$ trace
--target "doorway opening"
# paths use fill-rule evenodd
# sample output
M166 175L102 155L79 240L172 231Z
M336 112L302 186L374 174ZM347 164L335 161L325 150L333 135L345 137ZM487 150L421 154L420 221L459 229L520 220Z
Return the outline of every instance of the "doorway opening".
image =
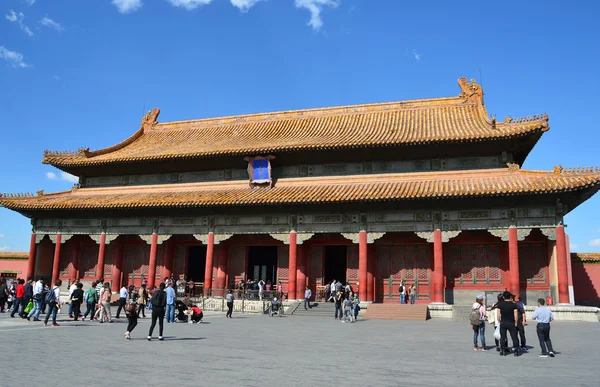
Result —
M206 269L206 253L207 247L204 245L200 246L191 246L189 252L189 261L188 263L187 278L189 282L191 280L197 283L203 283Z
M278 246L250 246L248 250L248 270L247 278L252 280L257 284L259 280L263 280L266 284L270 282L275 287L277 272Z
M346 283L347 259L347 246L325 246L325 283L330 283L334 279L339 282Z

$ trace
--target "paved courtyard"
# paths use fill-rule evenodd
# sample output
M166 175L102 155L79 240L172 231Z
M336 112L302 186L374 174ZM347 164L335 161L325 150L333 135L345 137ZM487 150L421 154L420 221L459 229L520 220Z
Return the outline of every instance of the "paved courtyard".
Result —
M535 347L519 358L498 356L495 351L481 352L472 350L472 334L468 324L442 320L431 320L426 322L365 320L352 324L341 324L332 318L287 316L281 318L258 315L234 315L234 319L225 319L223 313L208 313L203 324L165 324L165 341L146 341L150 319L141 319L131 341L123 340L126 318L112 324L64 321L65 315L61 315L60 327L46 327L0 314L0 344L5 372L0 377L0 386L7 386L21 382L26 374L28 385L61 386L72 384L79 386L162 386L283 386L462 386L478 384L488 386L599 386L596 372L600 359L597 343L600 332L600 323L553 323L552 338L558 354L556 358L540 358L534 323L527 327L528 345ZM491 328L488 343L494 344Z

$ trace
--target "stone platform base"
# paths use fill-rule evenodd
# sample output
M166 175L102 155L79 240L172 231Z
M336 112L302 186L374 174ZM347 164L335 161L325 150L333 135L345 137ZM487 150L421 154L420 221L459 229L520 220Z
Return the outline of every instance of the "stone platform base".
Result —
M596 323L600 321L600 309L595 307L591 307L568 305L559 305L557 306L550 306L556 321L569 321L592 322ZM429 307L431 318L444 318L451 319L455 321L468 321L471 309L471 305L450 305L430 304ZM525 306L526 318L531 324L534 320L531 317L536 307L532 306Z
M239 313L266 313L271 305L271 301L241 300L234 300L234 306L233 311ZM225 299L220 297L210 297L208 298L202 298L194 300L192 302L205 311L220 311L224 312L227 311L227 304ZM297 305L297 301L284 301L284 313L287 313L290 308Z

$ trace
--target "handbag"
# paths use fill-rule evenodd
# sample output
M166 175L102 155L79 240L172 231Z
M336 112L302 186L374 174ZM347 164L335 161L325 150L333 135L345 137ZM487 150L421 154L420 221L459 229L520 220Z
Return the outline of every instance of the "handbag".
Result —
M493 335L496 340L500 340L501 338L500 330L500 326L498 325L495 329L495 330Z
M494 324L495 323L496 311L494 308L489 315L486 317L488 317L488 321L490 324Z
M24 313L29 313L34 307L34 305L32 301L29 301L25 309L24 308Z

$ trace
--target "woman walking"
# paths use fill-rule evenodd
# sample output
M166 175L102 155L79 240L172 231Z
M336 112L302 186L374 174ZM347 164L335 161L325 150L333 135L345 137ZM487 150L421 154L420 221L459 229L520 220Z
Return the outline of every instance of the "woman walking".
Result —
M151 342L153 331L156 325L157 319L159 323L159 340L163 341L163 329L165 313L166 303L165 284L161 283L158 289L153 293L152 298L152 321L148 335L147 339Z
M130 334L137 325L138 315L137 307L138 293L137 293L134 285L130 285L129 288L128 297L126 301L125 310L126 315L128 320L128 325L127 330L124 335L126 340L130 340L131 338Z
M111 294L110 285L107 281L104 285L102 292L100 296L101 309L100 314L100 323L103 323L105 320L112 324L112 318L110 308Z
M145 306L148 302L148 293L146 289L147 284L142 284L141 288L139 290L139 296L137 302L139 306L138 308L137 317L139 318L141 313L143 318L146 318L145 313Z

